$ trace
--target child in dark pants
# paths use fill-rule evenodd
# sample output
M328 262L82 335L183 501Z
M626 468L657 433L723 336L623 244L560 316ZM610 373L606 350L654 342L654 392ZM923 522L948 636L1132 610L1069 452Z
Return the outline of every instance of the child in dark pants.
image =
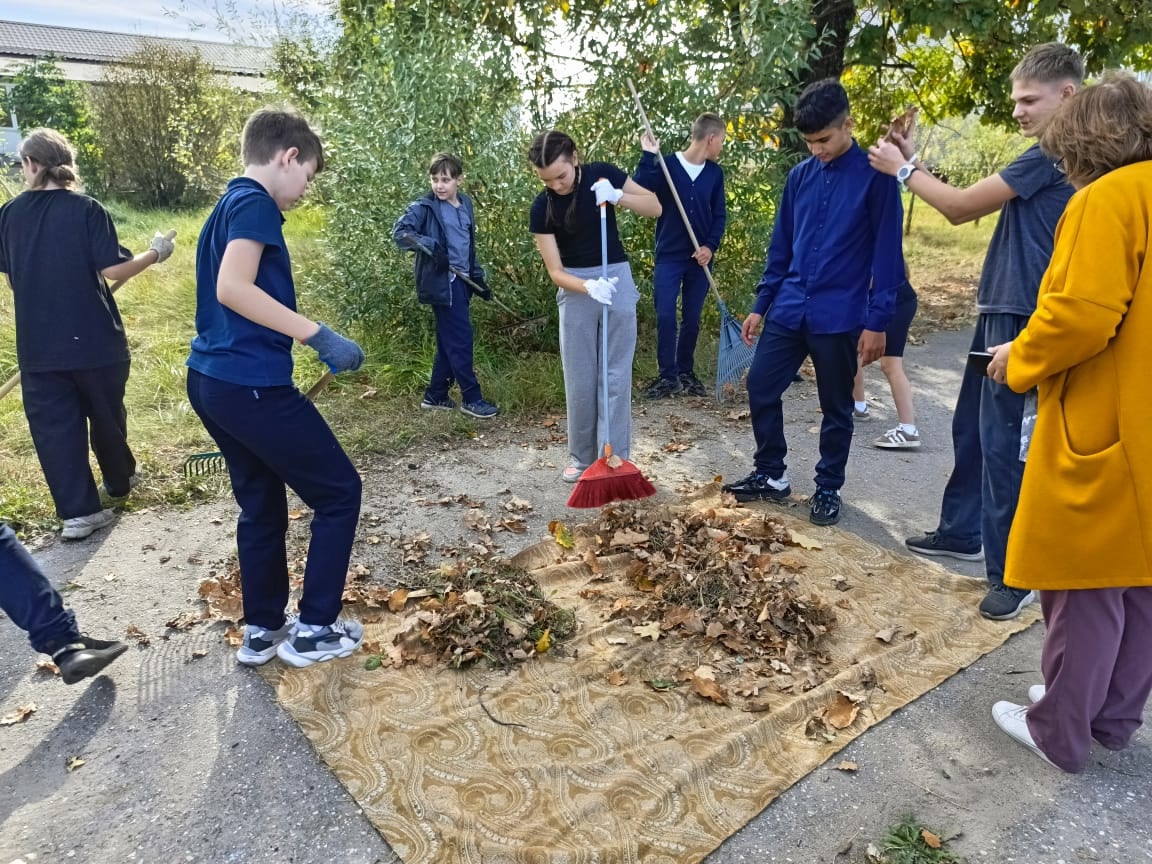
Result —
M243 176L232 180L202 229L198 243L196 335L188 362L188 399L225 458L240 513L236 535L246 626L238 661L251 666L266 663L275 655L295 667L351 655L363 638L360 622L338 619L361 499L361 478L317 409L292 383L292 339L313 348L333 372L355 371L365 358L358 345L297 312L293 275L282 229L283 213L296 204L324 163L322 143L304 119L291 111L263 108L249 117L242 135ZM285 615L290 593L285 537L289 521L285 485L292 488L314 513L298 621Z
M17 348L24 408L33 442L67 540L81 539L114 522L114 511L103 508L122 499L139 483L135 459L128 443L124 397L131 359L124 327L109 282L120 283L166 259L173 251L173 240L157 232L149 249L135 256L119 244L115 224L101 204L76 190L79 182L72 146L60 133L50 129L35 129L20 143L19 154L27 190L0 208L0 271L6 274L13 292ZM103 485L98 488L89 465L89 442L103 474Z
M724 173L716 161L725 141L726 126L717 114L703 113L693 123L689 148L664 161L700 246L697 250L678 210L673 192L657 161L658 142L645 131L640 141L644 152L633 176L634 182L656 193L664 212L657 221L653 295L656 314L658 376L644 385L645 398L658 399L681 393L696 396L708 395L705 387L695 374L694 358L703 307L709 289L705 268L711 266L726 226ZM680 300L681 320L678 328L676 301Z
M842 488L853 431L852 387L858 363L867 365L882 355L897 288L904 279L899 191L895 180L870 169L867 156L852 138L853 122L846 93L838 81L826 78L807 87L796 102L796 125L813 155L789 172L769 247L766 267L753 309L742 326L742 336L748 346L766 313L767 319L748 377L749 400L757 448L752 472L741 480L723 487L741 501L787 498L792 492L787 475L782 397L806 355L813 357L822 417L815 493L810 500L810 520L819 526L840 521Z
M457 406L448 393L454 382L461 388L461 412L479 419L490 419L500 414L497 406L485 400L473 368L473 333L470 317L470 297L474 290L484 299L491 298L482 270L476 262L474 210L470 197L458 189L462 180L462 164L457 156L442 152L434 155L429 168L431 192L411 204L393 227L393 238L399 248L416 252L414 268L418 300L432 306L436 321L437 352L421 408L451 410ZM475 289L464 281L464 275L479 287Z

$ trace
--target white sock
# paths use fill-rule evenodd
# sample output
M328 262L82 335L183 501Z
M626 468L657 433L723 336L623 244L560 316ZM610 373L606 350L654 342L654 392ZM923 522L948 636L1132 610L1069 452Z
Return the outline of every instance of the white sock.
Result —
M899 423L897 427L907 434L912 435L918 435L918 427L914 424Z
M854 406L856 411L862 413L866 413L868 409L867 401L855 401Z

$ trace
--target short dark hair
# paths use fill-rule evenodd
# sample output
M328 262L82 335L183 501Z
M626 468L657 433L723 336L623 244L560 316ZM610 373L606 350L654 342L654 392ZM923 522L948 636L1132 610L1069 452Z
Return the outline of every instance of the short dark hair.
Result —
M302 163L313 159L316 164L316 174L324 169L323 145L318 135L305 118L293 109L287 107L265 106L252 113L247 120L242 133L241 150L242 161L245 166L269 164L281 151L295 147L298 151L297 160Z
M463 172L463 165L461 159L450 152L442 151L434 155L431 160L428 172L431 177L439 174L444 173L453 178L461 176Z
M802 92L796 102L794 114L796 128L803 134L814 134L830 127L840 125L850 113L850 105L846 91L837 79L827 78L809 84Z

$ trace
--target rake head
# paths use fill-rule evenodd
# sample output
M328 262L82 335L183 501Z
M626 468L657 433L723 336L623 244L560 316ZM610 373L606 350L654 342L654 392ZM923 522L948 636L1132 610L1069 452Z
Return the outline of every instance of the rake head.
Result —
M750 347L745 345L741 337L741 326L729 312L725 306L721 303L721 326L717 365L716 389L715 394L717 402L722 402L726 393L734 395L738 386L742 383L752 363L756 350L755 343Z
M183 464L183 471L185 478L213 475L226 471L226 465L223 455L219 452L194 454L186 458Z

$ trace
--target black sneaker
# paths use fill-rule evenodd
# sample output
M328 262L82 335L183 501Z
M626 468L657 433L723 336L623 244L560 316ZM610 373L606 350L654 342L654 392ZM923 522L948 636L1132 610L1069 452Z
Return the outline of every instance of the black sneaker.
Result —
M816 492L810 500L810 520L813 524L823 526L836 524L840 520L841 508L841 496L839 490L818 487Z
M643 385L643 394L646 399L659 399L666 398L681 393L684 389L679 378L668 378L658 377L652 379Z
M984 561L983 547L978 544L973 547L962 547L958 544L945 538L936 531L932 531L922 535L906 539L905 544L908 549L922 555L947 557L967 561Z
M426 395L420 405L421 409L434 410L455 410L457 406L456 402L447 396L437 399L431 398Z
M993 585L980 604L979 609L981 615L985 618L992 620L1011 620L1018 616L1024 608L1036 599L1035 591L1018 589L1000 585Z
M463 404L461 408L462 413L477 419L490 419L495 417L500 413L500 409L495 405L481 398L477 401Z
M117 641L105 641L82 635L79 641L64 646L52 654L52 659L59 669L63 682L70 685L97 674L128 649L128 645Z
M786 474L779 479L775 479L764 473L754 471L741 480L723 486L722 491L732 493L737 500L743 502L763 500L782 500L788 498L791 494L791 489Z
M695 374L691 372L679 374L679 382L681 386L681 392L685 395L696 396L700 397L707 396L708 392L703 383L699 380Z

